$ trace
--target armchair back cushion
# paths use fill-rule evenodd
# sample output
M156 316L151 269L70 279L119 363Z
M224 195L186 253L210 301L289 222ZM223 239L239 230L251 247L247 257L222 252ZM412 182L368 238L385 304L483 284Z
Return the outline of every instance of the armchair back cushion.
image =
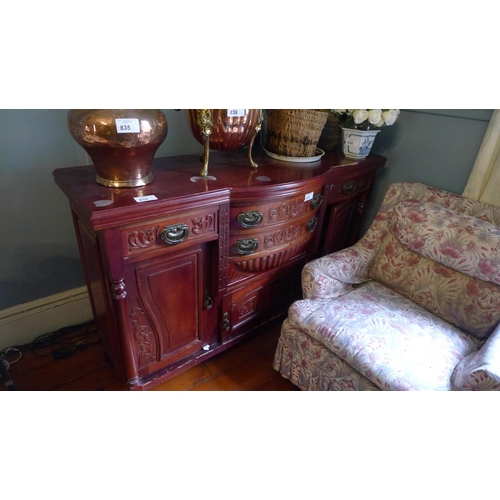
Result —
M414 200L406 200L395 207L392 219L369 272L371 278L399 293L450 323L481 339L489 336L500 320L500 251L500 228L490 223L431 203Z

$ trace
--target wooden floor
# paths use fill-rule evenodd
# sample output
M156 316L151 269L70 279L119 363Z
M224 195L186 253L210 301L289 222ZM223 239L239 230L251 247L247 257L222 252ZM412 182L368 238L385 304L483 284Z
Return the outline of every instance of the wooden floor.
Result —
M151 389L157 391L291 391L298 390L294 385L280 376L272 367L272 363L280 328L278 324L269 329L256 333L251 337L204 362ZM104 350L100 344L96 332L92 345L81 351L60 359L54 360L54 356L48 351L42 355L26 350L19 362L11 364L8 370L16 391L124 391L128 389L111 365ZM5 382L1 379L0 391L6 390Z

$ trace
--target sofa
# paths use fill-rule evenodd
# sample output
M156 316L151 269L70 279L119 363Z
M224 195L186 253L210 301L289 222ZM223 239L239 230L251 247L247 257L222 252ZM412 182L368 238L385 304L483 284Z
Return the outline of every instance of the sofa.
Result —
M303 299L292 304L282 326L274 359L274 369L302 390L406 390L411 391L500 390L500 208L419 183L395 183L387 190L381 207L368 231L355 245L307 263L302 272Z

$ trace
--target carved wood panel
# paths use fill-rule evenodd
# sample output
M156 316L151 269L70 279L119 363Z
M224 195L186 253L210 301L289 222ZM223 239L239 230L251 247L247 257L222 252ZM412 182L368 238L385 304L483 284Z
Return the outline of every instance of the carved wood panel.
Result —
M131 319L137 357L141 362L140 367L144 367L153 357L159 362L167 360L172 362L200 349L205 344L210 343L202 326L202 299L200 291L210 287L204 277L203 264L207 260L203 255L202 247L194 247L183 252L130 267L134 270L137 300L140 305L132 308Z
M218 230L217 224L218 220L216 212L211 212L192 215L188 214L177 218L168 218L153 225L142 226L122 231L122 236L123 246L127 255L132 255L155 249L159 249L169 247L169 239L164 237L164 232L170 228L173 232L175 227L186 226L186 234L184 239L178 243L182 244L193 242L207 235L217 234Z

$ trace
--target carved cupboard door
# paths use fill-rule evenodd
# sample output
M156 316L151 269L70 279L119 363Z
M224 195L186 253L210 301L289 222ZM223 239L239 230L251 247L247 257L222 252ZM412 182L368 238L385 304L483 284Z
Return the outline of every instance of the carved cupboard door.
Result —
M212 321L211 280L210 264L211 260L211 244L202 244L177 252L164 255L160 257L132 264L128 268L126 282L130 283L128 299L132 340L135 350L140 375L143 376L165 366L170 365L203 349L207 349L211 342Z

